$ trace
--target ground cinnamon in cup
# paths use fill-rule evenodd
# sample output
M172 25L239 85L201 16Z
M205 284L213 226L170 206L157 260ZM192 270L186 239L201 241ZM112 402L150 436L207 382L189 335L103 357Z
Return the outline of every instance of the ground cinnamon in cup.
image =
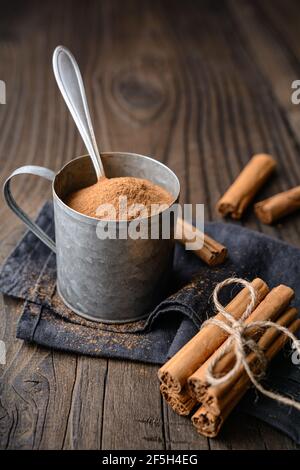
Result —
M173 198L168 191L146 179L131 177L118 177L116 178L102 178L96 183L90 186L76 191L69 194L64 201L68 206L77 211L88 216L95 217L100 219L109 220L117 219L122 220L131 220L139 217L152 215L159 212L167 206L171 205ZM125 212L123 204L124 198L127 197L127 205L128 211ZM164 205L164 207L153 210L153 205ZM109 209L108 204L112 206L112 210Z

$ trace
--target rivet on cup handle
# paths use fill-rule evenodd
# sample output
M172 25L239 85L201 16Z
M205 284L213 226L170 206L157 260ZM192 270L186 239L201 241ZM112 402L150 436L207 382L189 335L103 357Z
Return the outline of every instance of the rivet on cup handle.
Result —
M3 188L3 192L5 200L10 209L18 216L33 233L55 253L56 253L56 248L55 243L36 223L32 221L18 205L13 197L11 192L10 183L13 178L18 175L25 174L30 174L40 176L52 182L54 180L55 174L52 170L43 167L32 165L27 165L19 168L14 171L7 179L4 184Z

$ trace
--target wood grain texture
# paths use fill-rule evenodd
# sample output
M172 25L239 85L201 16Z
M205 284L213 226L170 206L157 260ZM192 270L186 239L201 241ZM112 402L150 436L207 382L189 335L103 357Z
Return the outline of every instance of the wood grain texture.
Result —
M299 148L300 108L290 103L291 81L300 78L299 62L300 56L299 2L274 0L261 2L247 0L219 2L206 0L200 2L172 0L87 1L63 0L59 2L3 0L1 4L0 27L0 78L7 84L7 105L0 105L0 156L1 184L13 169L24 164L39 164L58 170L66 161L85 152L82 143L55 84L51 66L51 55L56 45L64 44L74 52L82 71L98 140L102 150L124 150L151 155L167 164L177 173L182 185L181 202L205 203L207 221L218 218L214 205L254 152L269 152L278 160L280 171L257 197L261 199L300 183ZM26 345L15 339L16 323L22 307L20 302L3 297L1 304L0 335L7 344L7 365L0 367L0 448L131 449L256 449L297 448L288 438L254 419L235 413L228 421L219 439L212 441L197 435L188 420L177 416L162 403L156 377L156 367L126 362L75 356ZM13 185L17 201L34 216L45 199L51 196L48 183L34 177L20 178ZM295 214L274 227L261 226L250 209L240 223L300 246L300 214ZM24 228L0 201L0 262L11 251Z

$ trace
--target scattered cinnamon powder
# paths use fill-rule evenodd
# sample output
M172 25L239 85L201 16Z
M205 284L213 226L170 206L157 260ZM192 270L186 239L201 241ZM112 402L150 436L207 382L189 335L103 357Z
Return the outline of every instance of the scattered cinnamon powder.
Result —
M96 183L90 186L71 193L67 196L64 202L73 209L83 214L105 220L130 220L159 212L172 203L173 199L172 195L164 189L146 179L142 179L133 177L118 177L116 178L102 178ZM153 208L153 205L164 205L164 207L160 207ZM125 201L127 197L127 210Z

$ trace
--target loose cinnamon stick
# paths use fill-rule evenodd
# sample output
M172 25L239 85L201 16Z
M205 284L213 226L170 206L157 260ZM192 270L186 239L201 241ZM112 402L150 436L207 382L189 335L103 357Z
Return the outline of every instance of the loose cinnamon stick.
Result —
M168 387L169 391L177 393L181 391L187 380L214 352L226 339L228 335L225 331L215 325L207 325L202 329L165 364L158 370L158 376L161 382ZM227 305L226 310L230 312L236 319L241 317L244 312L246 307L249 302L249 293L248 289L244 288L237 294L231 302ZM267 285L261 278L255 278L251 284L255 289L257 293L257 305L265 297L269 290ZM219 314L215 317L220 320L225 321L223 315Z
M225 383L217 386L212 386L207 389L207 392L203 399L203 405L207 407L212 413L218 415L224 407L227 407L228 401L230 398L230 393L232 388L240 389L248 384L250 387L250 381L245 373L244 369L242 366L233 377ZM265 353L272 344L281 333L275 328L268 328L258 342L258 345ZM290 326L297 316L298 312L296 308L289 308L277 321L278 324L286 327ZM251 368L255 373L259 373L260 364L257 361L256 354L250 353L247 357L247 361Z
M231 390L228 395L228 399L226 404L224 403L220 414L217 415L212 412L204 405L200 406L192 418L192 422L198 432L203 435L209 437L216 437L218 434L225 420L246 392L249 386L249 379L246 373L245 373ZM281 334L271 345L267 350L265 354L269 362L278 352L279 352L288 340L287 336ZM295 333L300 327L300 320L298 319L293 321L288 328L290 332Z
M244 168L238 177L225 193L221 199L217 202L217 209L222 216L230 215L234 219L240 219L244 211L251 201L259 189L260 189L270 176L276 167L276 162L269 154L258 154L253 156L249 162Z
M165 385L161 384L160 386L160 390L163 397L166 401L176 413L182 416L186 416L189 415L197 403L197 400L191 397L187 390L184 388L181 392L177 393L171 392L169 390Z
M284 285L280 285L271 290L246 320L244 324L249 324L254 321L264 321L268 320L275 321L279 316L288 306L294 295L294 291L289 287ZM208 385L206 381L206 373L208 368L212 361L219 353L218 348L188 379L188 387L191 395L196 398L200 402L202 402L207 392ZM231 368L235 360L235 356L233 352L230 352L220 360L216 366L215 374L223 374ZM251 336L258 334L258 329L256 328L251 331ZM261 334L264 332L261 329Z
M259 202L254 206L255 213L261 222L265 224L270 224L276 221L282 217L287 215L295 211L300 208L300 185L287 191L279 193L269 198Z
M198 249L192 250L194 253L206 263L211 266L215 266L223 263L227 256L227 248L207 235L203 233L198 229L182 219L178 218L177 220L176 237L177 240L184 245L194 242L198 239L198 240L203 241L203 247Z

